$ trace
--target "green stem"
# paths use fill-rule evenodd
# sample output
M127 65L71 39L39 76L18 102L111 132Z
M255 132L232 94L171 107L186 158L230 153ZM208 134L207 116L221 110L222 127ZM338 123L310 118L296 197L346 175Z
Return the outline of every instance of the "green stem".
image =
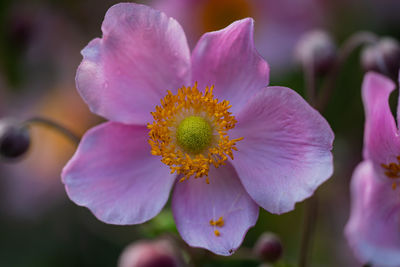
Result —
M313 237L317 220L318 210L318 198L315 192L314 196L307 200L305 204L305 210L303 224L303 230L301 240L300 254L298 267L304 267L308 266L308 260L310 255L310 251L312 246Z
M325 109L333 93L340 71L352 52L354 52L359 46L367 44L372 44L376 42L378 38L375 34L368 32L357 32L348 38L344 43L340 49L336 60L331 70L328 74L323 87L322 87L320 95L317 101L316 108L318 110L322 113Z
M304 64L303 68L305 85L306 89L306 97L310 105L313 106L315 105L316 95L316 81L314 65L312 64Z
M27 120L23 123L29 126L37 124L37 125L41 125L56 131L60 133L66 137L70 140L75 144L78 145L80 141L80 137L75 134L71 131L63 126L49 119L38 117L34 117L32 118Z
M360 45L375 43L378 39L375 34L368 32L358 32L348 38L344 43L338 53L337 58L331 70L328 74L318 97L315 99L316 94L315 83L316 78L312 68L309 66L304 66L304 71L307 96L309 103L317 109L321 113L323 112L331 98L338 77L341 69L353 51L354 52ZM303 223L303 230L301 240L300 254L298 263L299 267L304 267L308 266L310 251L312 246L313 236L315 231L315 227L317 223L318 207L318 198L316 192L314 196L307 200L305 204L305 211Z

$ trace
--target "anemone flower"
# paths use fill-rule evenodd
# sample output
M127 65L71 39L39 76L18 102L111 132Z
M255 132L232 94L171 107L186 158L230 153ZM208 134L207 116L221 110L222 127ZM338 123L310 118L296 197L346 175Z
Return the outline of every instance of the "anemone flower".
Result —
M332 150L333 134L326 120L294 91L284 87L268 87L269 67L253 48L253 20L249 18L237 21L222 30L204 34L191 54L182 28L175 20L158 11L143 5L123 3L111 7L106 14L102 27L103 37L92 40L82 52L84 58L78 69L76 79L78 90L93 112L110 120L88 131L84 136L75 154L63 170L62 178L69 196L75 203L89 208L99 220L114 224L140 224L157 215L167 201L173 185L172 210L179 233L189 245L208 249L217 254L230 255L239 247L248 229L256 223L260 206L275 214L292 210L296 202L311 196L316 188L332 175Z
M389 97L396 85L388 78L377 73L369 72L365 77L362 89L362 93L366 116L363 157L364 161L359 164L355 170L352 178L351 187L352 206L350 218L346 226L345 231L348 241L358 259L364 263L369 263L375 266L400 266L400 193L398 188L400 175L400 144L399 131L389 106ZM397 121L400 117L398 106Z
M217 0L156 0L151 5L164 12L169 16L174 17L183 27L188 36L189 47L193 47L196 43L199 37L205 32L218 30L227 26L234 21L248 17L253 17L257 22L255 36L255 46L262 56L271 64L274 72L281 73L288 69L292 62L294 45L304 33L317 27L323 27L323 21L327 21L327 17L324 13L324 5L321 1L311 0L299 0L295 1L287 0Z

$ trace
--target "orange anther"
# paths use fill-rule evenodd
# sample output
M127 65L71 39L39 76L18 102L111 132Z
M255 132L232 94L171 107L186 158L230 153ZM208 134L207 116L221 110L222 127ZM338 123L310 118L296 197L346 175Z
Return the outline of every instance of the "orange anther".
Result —
M219 218L219 219L215 221L214 220L210 220L210 222L209 222L211 226L215 226L220 227L224 226L224 221L222 216L220 217Z
M220 217L215 223L216 226L221 227L225 224L224 223L223 217Z

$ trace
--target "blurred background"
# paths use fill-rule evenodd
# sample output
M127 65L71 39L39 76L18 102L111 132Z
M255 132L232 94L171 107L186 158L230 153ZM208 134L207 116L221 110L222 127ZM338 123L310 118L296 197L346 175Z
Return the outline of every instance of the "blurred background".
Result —
M97 220L86 208L78 207L68 199L60 179L61 169L76 149L72 142L51 129L35 126L32 130L31 146L27 154L17 160L1 159L0 164L0 266L116 266L121 253L129 244L142 240L167 240L181 262L194 266L260 266L261 262L251 252L262 233L273 232L279 236L283 247L282 258L273 266L296 266L299 252L304 210L304 203L298 204L293 212L279 216L260 210L260 217L256 226L249 231L240 250L233 257L220 257L203 250L188 248L181 240L175 228L169 204L160 215L143 225L129 226L119 226L107 225ZM77 93L74 80L76 69L82 58L79 51L92 39L101 36L101 24L107 9L119 1L101 0L39 0L33 1L1 0L0 8L0 116L23 120L39 116L53 119L80 135L103 120L92 114ZM330 34L338 47L351 35L359 31L370 31L380 36L389 36L400 40L400 1L396 0L151 0L142 2L165 12L180 21L187 35L191 49L203 32L219 29L240 18L251 17L255 19L255 40L257 49L271 66L271 84L287 86L305 96L304 80L301 67L294 59L294 47L304 33L314 29L322 29ZM361 159L364 117L360 94L361 84L364 72L360 64L360 48L350 57L341 70L333 95L323 114L331 125L336 135L334 147L335 169L334 176L319 188L318 218L312 252L312 266L359 266L351 252L343 235L343 229L349 215L349 183L353 169Z

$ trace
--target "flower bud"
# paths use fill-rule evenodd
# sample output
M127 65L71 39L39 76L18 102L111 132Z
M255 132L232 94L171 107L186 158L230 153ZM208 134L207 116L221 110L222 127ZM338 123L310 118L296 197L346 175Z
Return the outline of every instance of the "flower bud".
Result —
M375 71L386 75L392 78L397 78L400 66L400 43L396 40L389 37L385 37L375 44L368 46L362 51L361 56L361 64L365 71Z
M130 245L125 249L121 255L118 263L118 267L156 267L160 266L169 267L174 267L183 266L181 258L170 241L166 240L159 240L155 241L139 241L134 243Z
M30 136L28 128L14 121L10 120L0 120L0 155L5 158L16 158L24 154L28 149L30 145Z
M33 36L34 27L32 19L29 15L20 13L22 14L13 15L10 19L7 29L7 36L12 45L16 46L18 48L22 49L26 49Z
M283 250L281 242L279 238L279 237L272 233L263 233L259 238L256 243L253 249L254 254L258 257L264 261L269 262L274 262L280 259Z
M330 70L335 60L336 56L336 46L330 35L326 32L321 30L315 30L306 33L302 36L296 45L295 50L295 57L297 61L306 67L313 67L315 74L324 74Z

